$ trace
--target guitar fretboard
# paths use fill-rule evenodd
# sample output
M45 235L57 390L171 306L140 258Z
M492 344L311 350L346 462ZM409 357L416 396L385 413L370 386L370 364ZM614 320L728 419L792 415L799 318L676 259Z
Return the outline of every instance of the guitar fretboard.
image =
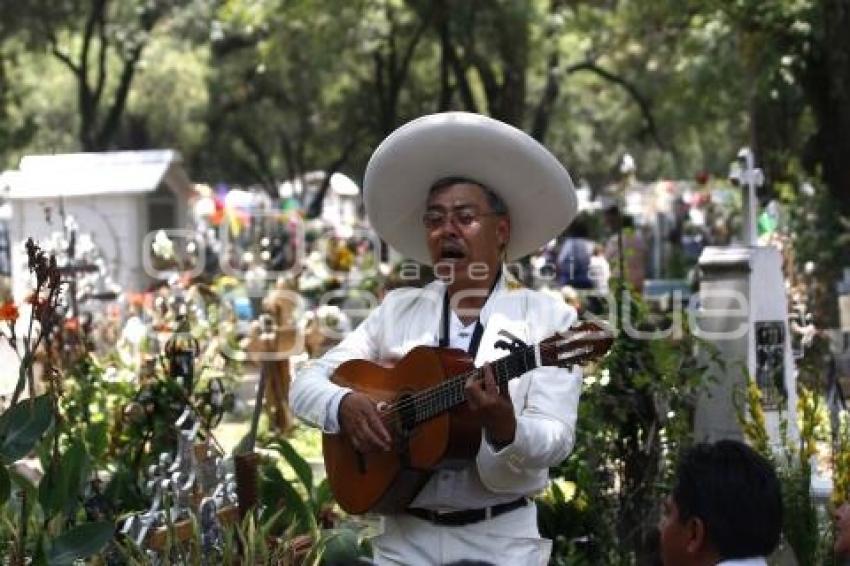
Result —
M464 390L466 384L470 377L476 380L483 379L484 373L483 368L477 368L448 379L438 385L401 399L396 409L399 413L402 421L405 425L411 427L430 419L457 406L466 401ZM521 348L509 355L491 363L495 378L499 387L505 387L509 381L537 367L533 346Z

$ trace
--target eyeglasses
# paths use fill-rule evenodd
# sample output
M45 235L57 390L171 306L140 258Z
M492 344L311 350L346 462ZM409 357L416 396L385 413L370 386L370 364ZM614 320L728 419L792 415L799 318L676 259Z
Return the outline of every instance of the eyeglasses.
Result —
M493 212L483 213L470 208L463 208L448 212L437 210L432 210L426 211L423 215L423 223L427 230L435 230L442 227L449 220L457 229L469 227L479 221L482 217L491 216L501 216L501 214Z

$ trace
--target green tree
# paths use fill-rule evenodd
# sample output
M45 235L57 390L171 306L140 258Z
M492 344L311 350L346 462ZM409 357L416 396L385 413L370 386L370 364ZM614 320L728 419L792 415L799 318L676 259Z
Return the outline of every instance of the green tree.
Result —
M87 151L97 151L114 147L134 79L153 30L177 7L188 3L177 0L165 0L154 2L139 0L66 0L60 1L36 0L23 5L9 0L0 0L0 9L4 14L15 13L20 35L25 38L33 50L43 49L62 64L74 79L78 117L77 136L80 148Z
M279 182L318 169L330 173L347 165L357 172L375 141L398 124L401 106L409 100L405 88L414 55L424 29L416 14L400 2L299 2L230 0L220 5L215 22L212 49L213 71L210 81L211 103L209 115L210 149L206 162L210 170L234 181L259 183L274 193ZM227 164L228 172L223 171L220 164Z
M778 161L802 162L810 173L821 175L843 213L850 213L850 175L845 164L847 154L850 149L850 39L845 32L850 22L847 0L803 0L799 1L775 0L759 2L741 0L736 2L713 3L723 12L739 34L739 48L750 78L753 121L753 138L769 157ZM776 166L777 176L788 175L788 167Z

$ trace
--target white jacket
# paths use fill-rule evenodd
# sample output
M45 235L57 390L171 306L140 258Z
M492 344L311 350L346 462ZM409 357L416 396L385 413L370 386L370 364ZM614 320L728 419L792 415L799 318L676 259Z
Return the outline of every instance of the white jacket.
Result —
M483 484L495 493L533 494L547 486L549 468L563 461L573 448L578 403L582 380L580 368L540 367L510 382L509 389L517 417L517 427L514 443L497 452L483 439L477 458L478 471ZM438 344L445 284L436 281L421 289L400 289L389 293L380 306L336 347L298 372L290 391L290 405L296 415L311 424L332 433L338 431L335 411L346 390L328 381L335 368L349 359L399 359L416 346ZM485 329L475 361L476 366L506 356L508 352L494 347L500 330L507 330L528 344L537 343L557 332L567 330L576 319L576 311L561 301L543 293L506 284L503 276L479 315Z

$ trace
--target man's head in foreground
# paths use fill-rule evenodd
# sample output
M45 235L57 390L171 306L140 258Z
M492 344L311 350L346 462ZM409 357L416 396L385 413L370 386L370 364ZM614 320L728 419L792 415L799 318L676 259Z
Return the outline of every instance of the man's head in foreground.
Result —
M506 204L496 193L478 182L462 178L446 178L436 183L429 191L423 220L429 253L435 269L435 275L446 280L450 286L454 283L479 285L492 280L499 270L502 257L510 236L510 220Z
M663 566L709 566L727 560L763 557L771 554L779 542L782 523L782 501L780 485L772 465L748 446L739 441L723 440L713 444L697 444L685 453L678 467L674 488L663 504L663 513L659 525Z

